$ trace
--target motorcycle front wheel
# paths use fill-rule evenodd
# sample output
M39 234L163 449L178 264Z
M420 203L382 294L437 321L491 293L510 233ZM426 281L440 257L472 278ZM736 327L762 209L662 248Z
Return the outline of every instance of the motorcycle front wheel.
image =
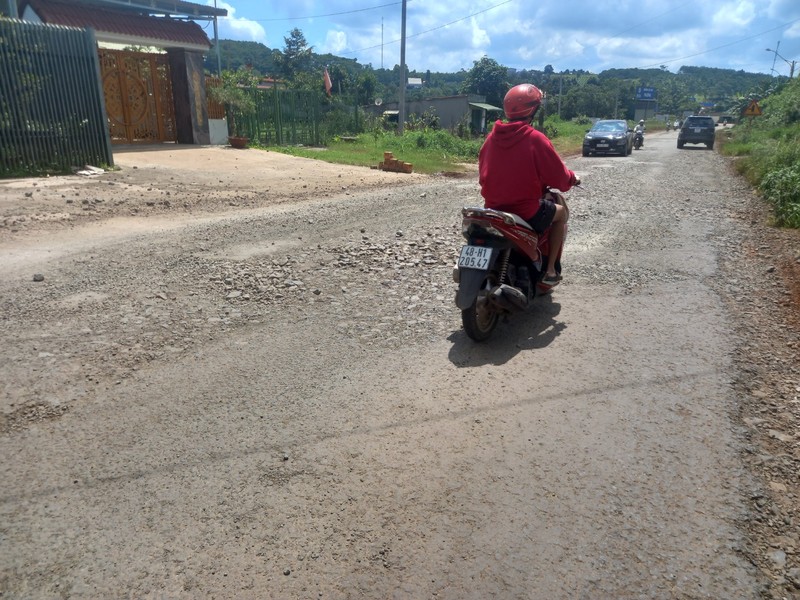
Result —
M477 295L471 306L462 310L462 321L464 329L468 336L475 341L482 342L489 338L499 322L499 314L490 304L487 300L488 290L482 289Z

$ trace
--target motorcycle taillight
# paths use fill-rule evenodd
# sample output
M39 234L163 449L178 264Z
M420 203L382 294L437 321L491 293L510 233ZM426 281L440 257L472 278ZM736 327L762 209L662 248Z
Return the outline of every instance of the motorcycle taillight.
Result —
M465 238L473 238L476 236L485 236L504 237L503 232L490 225L483 223L479 224L475 223L463 224L462 231Z

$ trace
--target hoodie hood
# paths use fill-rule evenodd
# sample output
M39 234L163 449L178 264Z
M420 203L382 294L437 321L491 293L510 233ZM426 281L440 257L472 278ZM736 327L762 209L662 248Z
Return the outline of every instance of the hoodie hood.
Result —
M497 121L492 130L491 134L498 145L505 148L512 147L521 141L526 138L531 129L527 122L521 121L516 121L505 123L501 121Z

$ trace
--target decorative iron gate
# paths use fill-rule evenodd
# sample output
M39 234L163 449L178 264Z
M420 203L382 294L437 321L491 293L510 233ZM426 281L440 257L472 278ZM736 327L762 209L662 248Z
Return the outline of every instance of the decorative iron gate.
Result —
M112 143L154 143L177 140L174 105L169 64L167 54L149 54L126 51L100 49L99 54L103 87Z

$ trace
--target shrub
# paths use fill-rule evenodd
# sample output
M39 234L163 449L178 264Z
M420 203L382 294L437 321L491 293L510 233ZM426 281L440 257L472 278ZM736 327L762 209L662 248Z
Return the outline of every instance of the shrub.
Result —
M559 134L559 130L553 123L545 122L544 125L544 129L543 133L551 140L557 138Z
M766 199L773 204L777 225L800 228L800 163L795 165L771 171L762 180L760 189Z

